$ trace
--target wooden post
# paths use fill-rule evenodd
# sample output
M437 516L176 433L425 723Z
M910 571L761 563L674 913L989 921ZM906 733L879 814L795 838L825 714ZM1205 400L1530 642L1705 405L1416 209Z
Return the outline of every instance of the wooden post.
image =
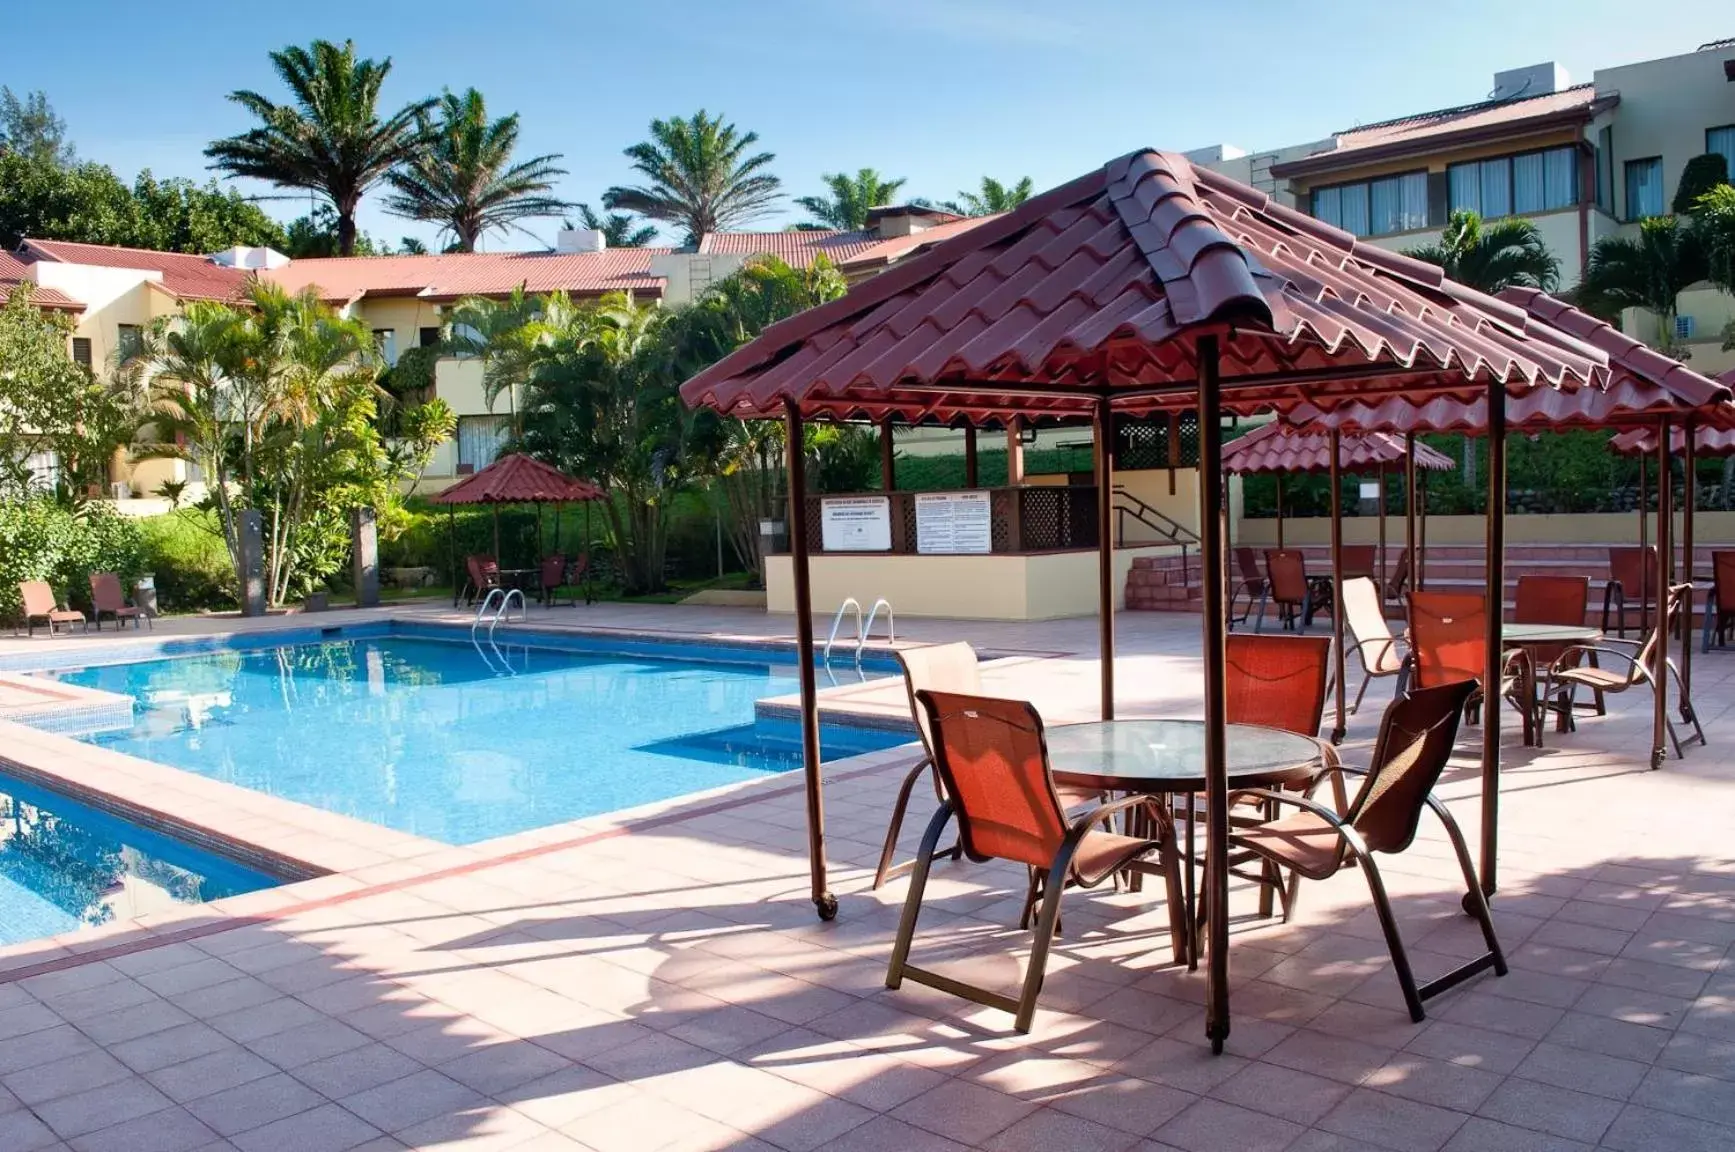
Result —
M1112 500L1113 468L1112 453L1113 415L1109 398L1104 394L1098 398L1094 419L1094 469L1097 488L1098 544L1099 642L1101 668L1101 719L1114 719L1114 591L1113 587L1114 547L1112 536Z
M1647 484L1648 460L1641 454L1638 459L1639 467L1639 495L1638 499L1639 543L1641 558L1649 546L1647 499ZM1639 570L1642 574L1637 594L1640 600L1640 637L1648 631L1648 614L1646 588L1651 579L1641 559ZM1626 610L1623 602L1619 626L1623 637L1626 620Z
M1697 499L1696 484L1696 431L1690 420L1683 428L1683 447L1682 456L1685 473L1682 516L1682 552L1683 570L1680 580L1690 585L1694 583L1696 574L1694 519ZM1691 698L1693 638L1695 632L1693 619L1696 590L1689 589L1682 623L1680 672L1682 685L1682 697L1678 705L1683 722L1692 723L1694 719Z
M1426 501L1426 472L1418 473L1418 486L1417 490L1418 506L1417 531L1418 547L1416 555L1416 565L1412 572L1412 586L1419 589L1424 587L1424 577L1426 561L1427 508Z
M1657 633L1653 651L1651 674L1654 678L1653 741L1651 769L1660 769L1666 758L1669 675L1667 666L1669 658L1667 600L1674 557L1671 538L1673 525L1669 446L1670 425L1666 419L1659 424L1657 450L1657 546L1656 581L1657 617L1655 623Z
M1482 795L1481 800L1481 885L1485 895L1492 895L1497 888L1500 746L1503 656L1504 556L1506 475L1506 418L1504 385L1497 377L1488 383L1488 446L1487 507L1485 519L1486 619L1483 695Z
M1013 487L1021 486L1025 480L1023 443L1021 436L1021 420L1014 416L1007 424L1007 485Z
M1203 750L1207 835L1206 849L1208 962L1207 979L1207 1034L1215 1053L1221 1053L1230 1030L1228 947L1228 838L1229 834L1226 747L1226 663L1225 558L1220 519L1214 513L1221 499L1222 480L1220 422L1219 348L1216 336L1202 336L1197 343L1198 384L1200 524L1205 741Z
M879 429L879 440L882 486L882 490L889 492L895 490L895 470L893 425L892 418L888 416L881 421Z
M972 424L965 428L965 486L970 489L979 488L978 443L976 426Z
M1418 472L1415 460L1415 434L1406 434L1406 474L1405 487L1406 509L1405 544L1408 561L1407 567L1412 588L1419 586L1417 519L1419 507Z
M1336 719L1331 738L1334 744L1342 742L1346 728L1346 700L1344 639L1342 530L1341 449L1341 432L1334 426L1328 436L1330 458L1328 468L1330 487L1330 535L1333 599L1332 610L1334 689Z
M789 500L789 528L797 638L797 657L801 704L801 725L810 864L811 896L821 920L834 920L838 907L836 898L829 890L825 855L821 757L814 646L807 518L805 514L806 487L803 418L794 401L785 401L786 453Z
M1381 602L1384 602L1384 590L1387 585L1387 527L1388 467L1382 464L1378 476L1378 533L1377 570Z

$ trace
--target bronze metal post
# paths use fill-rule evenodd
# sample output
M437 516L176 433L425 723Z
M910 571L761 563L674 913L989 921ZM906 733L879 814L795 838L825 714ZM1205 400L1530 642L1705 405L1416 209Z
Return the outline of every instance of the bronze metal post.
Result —
M1505 501L1506 493L1506 417L1504 384L1496 377L1488 384L1488 483L1485 521L1486 619L1483 700L1482 793L1481 804L1481 885L1485 895L1493 895L1497 886L1500 749L1503 653Z
M812 899L822 921L836 918L838 902L828 888L825 852L821 760L809 555L810 544L805 510L806 490L803 417L794 401L785 404L789 529L797 639L797 660L800 690L803 763L806 798Z
M1408 563L1409 580L1412 587L1418 586L1418 561L1417 516L1419 505L1419 494L1417 488L1418 472L1415 461L1415 436L1412 432L1405 437L1406 450L1405 507L1406 520L1405 533L1405 544Z
M1331 738L1334 744L1342 742L1346 727L1346 701L1343 612L1342 607L1343 590L1341 456L1341 434L1335 427L1329 432L1330 534L1333 601L1332 610L1334 689L1336 719Z
M1094 419L1094 468L1097 487L1098 541L1099 644L1101 667L1101 719L1114 719L1114 593L1113 589L1114 547L1112 536L1112 493L1113 475L1112 454L1113 416L1109 398L1105 395L1098 398Z
M1666 757L1668 693L1669 679L1667 664L1669 659L1667 600L1673 562L1672 535L1672 486L1669 461L1669 422L1665 419L1659 424L1657 450L1657 560L1656 571L1657 593L1656 642L1653 646L1653 667L1651 671L1654 678L1653 743L1651 766L1653 770L1660 768Z
M977 430L973 423L965 428L965 487L971 489L979 488L979 476Z
M1388 468L1382 464L1378 476L1378 530L1377 571L1382 604L1388 575L1386 556L1387 546L1387 528Z
M1694 522L1697 498L1695 444L1696 432L1690 420L1683 428L1683 461L1685 476L1683 495L1681 546L1683 569L1680 579L1689 585L1694 584L1696 573ZM1693 637L1694 631L1693 611L1696 595L1694 590L1689 590L1682 624L1680 669L1682 685L1682 698L1678 704L1683 722L1694 722L1691 698Z
M1276 492L1275 498L1276 510L1276 547L1278 551L1282 551L1284 547L1283 506L1283 476L1278 472L1275 476Z
M1219 377L1219 344L1216 336L1202 336L1197 343L1200 513L1203 612L1202 616L1205 726L1204 761L1207 838L1206 848L1208 965L1207 978L1207 1035L1215 1052L1220 1054L1230 1030L1228 951L1228 812L1226 754L1226 618L1224 598L1224 549L1219 518L1215 514L1222 488L1221 403Z
M1427 510L1426 487L1426 472L1419 472L1417 491L1418 508L1417 513L1417 532L1418 546L1416 556L1416 564L1411 577L1413 587L1419 589L1424 586L1424 573L1426 562Z
M895 469L893 427L892 417L887 416L879 424L879 441L882 490L889 492L895 490Z
M1641 558L1649 545L1647 498L1647 487L1648 461L1642 454L1638 457L1639 471L1638 515L1639 521L1639 543ZM1640 587L1637 593L1640 600L1640 636L1644 635L1648 629L1648 599L1645 594L1650 578L1641 559L1638 570L1642 573ZM1623 601L1619 626L1623 637L1626 620L1626 609Z

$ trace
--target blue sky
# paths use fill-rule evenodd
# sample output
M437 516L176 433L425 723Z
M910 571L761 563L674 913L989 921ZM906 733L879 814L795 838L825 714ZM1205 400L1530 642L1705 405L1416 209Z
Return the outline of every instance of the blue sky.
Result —
M74 9L36 3L7 5L8 52L0 63L0 84L48 91L82 156L110 164L127 179L139 169L205 179L204 144L248 127L248 117L224 97L238 87L281 97L265 53L290 42L352 38L364 54L394 60L385 99L392 107L444 88L479 87L495 113L520 112L524 153L560 152L569 171L559 193L595 203L604 187L630 180L621 149L643 137L647 121L707 108L758 132L791 196L818 192L820 173L869 166L908 179L903 194L948 198L986 174L1051 186L1140 145L1185 149L1223 141L1254 149L1310 140L1354 124L1484 98L1494 71L1554 59L1583 81L1597 68L1690 51L1701 42L1735 34L1735 13L1725 0L1672 0L1663 19L1636 18L1631 0L1471 0L1407 6L1384 0L1333 0L1313 5L1247 0L1185 5L1154 0L899 0L889 3L818 0L673 0L633 4L463 0L176 0L143 8L134 0L90 0ZM362 210L363 229L388 241L433 230L385 215L374 198ZM486 248L536 247L528 236L493 236ZM265 205L284 219L305 211L306 199ZM800 218L791 205L769 227ZM534 227L546 241L556 224Z

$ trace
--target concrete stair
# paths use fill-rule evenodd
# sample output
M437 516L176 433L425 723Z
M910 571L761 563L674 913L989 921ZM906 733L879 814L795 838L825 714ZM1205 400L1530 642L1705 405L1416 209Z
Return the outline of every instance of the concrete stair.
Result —
M1197 555L1190 555L1184 570L1180 556L1147 556L1134 558L1126 589L1126 606L1130 610L1198 613L1201 609L1202 589Z

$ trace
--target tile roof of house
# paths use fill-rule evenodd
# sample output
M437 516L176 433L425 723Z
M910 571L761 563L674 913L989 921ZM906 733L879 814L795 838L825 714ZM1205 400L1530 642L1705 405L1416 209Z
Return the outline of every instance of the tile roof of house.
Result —
M682 386L685 400L736 414L769 415L793 400L811 413L927 419L1092 414L1101 388L1135 392L1126 409L1193 403L1200 334L1219 336L1224 402L1229 411L1252 411L1297 393L1296 377L1323 403L1385 390L1479 394L1495 378L1517 393L1538 386L1600 385L1607 376L1607 355L1530 317L1524 308L1445 281L1440 269L1368 244L1174 153L1145 150L1124 156L866 280L846 296L779 323Z
M367 296L415 295L442 301L471 295L502 296L521 286L530 294L561 290L585 296L625 290L660 297L667 282L651 273L652 257L671 252L666 248L620 248L591 253L536 252L460 253L430 255L301 259L264 274L292 292L315 285L326 300L348 301Z
M161 273L160 286L180 299L228 300L236 298L244 288L250 273L246 270L216 264L204 255L164 252L115 246L26 238L23 244L24 253L44 260Z
M28 264L10 253L0 251L0 302L10 301L13 289L20 283L29 281ZM55 288L32 285L31 302L39 308L46 309L82 311L84 303Z
M986 216L957 218L904 236L885 239L866 247L841 262L841 266L847 271L868 271L891 264L996 218L996 214Z
M843 264L880 242L877 232L866 230L850 231L792 230L779 232L730 232L708 233L701 237L697 253L717 255L772 255L795 267L809 267L821 253L833 264Z

